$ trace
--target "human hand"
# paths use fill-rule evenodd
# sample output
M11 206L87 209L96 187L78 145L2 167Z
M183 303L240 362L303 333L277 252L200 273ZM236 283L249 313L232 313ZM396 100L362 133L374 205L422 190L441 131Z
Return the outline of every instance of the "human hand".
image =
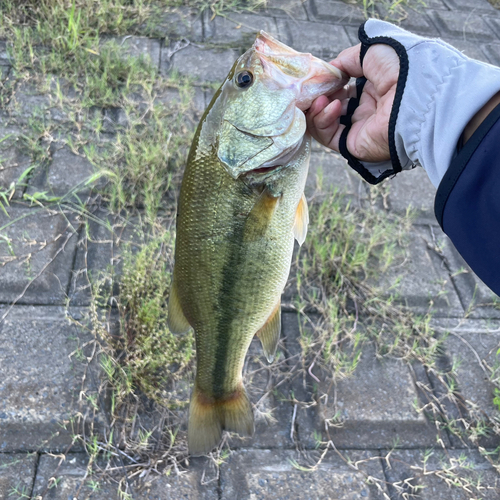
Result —
M388 134L390 117L394 99L399 72L399 59L394 49L386 44L376 44L370 47L366 53L361 68L360 59L361 44L342 51L331 63L352 77L365 77L367 81L362 92L359 105L352 114L352 125L347 137L347 148L352 155L362 161L375 162L390 160ZM315 100L306 114L308 131L318 142L338 152L340 136L345 127L339 123L340 116L346 114L349 99L356 96L356 83L351 84L329 96L321 96Z

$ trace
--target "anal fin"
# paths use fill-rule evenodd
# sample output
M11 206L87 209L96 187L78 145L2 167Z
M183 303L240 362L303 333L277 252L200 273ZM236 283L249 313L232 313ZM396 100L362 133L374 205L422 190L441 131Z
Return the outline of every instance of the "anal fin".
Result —
M307 201L303 193L296 210L294 227L293 229L295 238L300 245L302 245L306 238L309 221L309 215Z
M261 342L264 353L269 363L273 362L280 336L281 330L281 301L278 301L277 305L262 328L256 333Z
M169 299L168 308L168 315L167 320L168 326L172 333L176 334L180 334L185 333L190 329L190 325L185 316L183 312L179 301L178 296L177 288L175 282L172 282Z

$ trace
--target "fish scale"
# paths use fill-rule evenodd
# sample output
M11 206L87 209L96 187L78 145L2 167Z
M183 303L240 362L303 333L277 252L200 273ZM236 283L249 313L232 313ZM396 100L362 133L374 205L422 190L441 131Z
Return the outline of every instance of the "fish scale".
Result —
M242 382L242 373L245 356L254 335L259 335L268 361L274 357L280 331L280 298L289 274L295 238L302 242L307 226L307 206L303 195L310 154L310 137L302 133L304 120L303 112L296 107L290 124L290 108L301 95L294 76L284 73L283 82L277 82L275 67L270 81L262 59L262 45L298 58L307 58L296 67L307 67L316 80L320 72L333 90L344 84L345 79L341 72L310 56L296 52L261 32L252 48L236 61L227 78L212 100L200 122L191 148L182 183L178 208L174 271L169 303L169 326L174 333L181 333L192 326L196 338L197 372L189 410L188 443L192 455L206 453L219 443L223 429L251 436L254 428L252 408ZM241 89L236 83L239 72L245 72L244 82L251 82L249 88ZM323 91L326 83L322 80L317 92ZM239 119L242 128L231 129ZM261 113L256 119L245 118ZM306 75L298 75L307 83ZM273 102L282 110L278 113Z

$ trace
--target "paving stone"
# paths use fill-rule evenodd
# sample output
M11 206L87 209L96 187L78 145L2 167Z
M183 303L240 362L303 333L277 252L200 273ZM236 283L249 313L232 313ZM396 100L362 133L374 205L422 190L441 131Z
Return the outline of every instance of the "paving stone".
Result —
M116 234L113 233L113 224L117 222L104 211L95 211L89 221L86 230L81 236L78 245L69 293L71 304L75 306L88 306L91 302L91 289L93 285L108 277L119 275L118 263L121 255L115 255Z
M147 32L152 33L157 37L162 38L167 38L169 40L176 40L185 38L193 42L199 42L203 40L202 14L200 9L192 9L188 7L165 8L161 14L154 15L154 18L150 18L145 25L140 27L145 28Z
M496 353L500 344L500 322L492 320L469 320L455 321L436 318L433 322L433 327L439 332L449 332L450 334L445 341L445 352L451 363L455 368L456 380L460 394L469 402L468 406L476 418L481 418L485 415L491 418L499 418L500 414L498 408L493 405L494 391L494 386L489 380L489 372L486 367L498 366L498 359ZM498 446L499 437L497 437L493 446Z
M467 317L472 318L491 318L500 319L500 298L494 293L477 277L464 260L453 245L451 241L442 231L439 227L433 227L432 232L428 231L423 235L429 247L434 247L438 253L442 255L445 260Z
M376 286L383 290L390 290L390 294L395 296L398 302L406 305L419 314L430 312L435 315L463 316L463 309L450 277L441 257L426 245L430 239L428 227L415 229L409 236L409 242L406 252L406 258L402 266L394 265L377 281ZM425 234L424 239L420 233Z
M386 463L386 473L389 483L396 483L390 489L393 494L392 498L414 498L418 500L435 500L439 499L454 500L470 500L474 499L491 500L498 499L500 494L500 478L493 468L477 451L469 449L465 451L453 450L444 451L437 449L429 453L423 450L399 450L393 451L388 455Z
M178 109L181 104L184 108L185 125L193 125L192 120L194 119L197 124L205 108L205 91L199 87L183 88L180 90L176 88L166 86L164 81L162 82L152 90L151 95L138 92L128 96L126 108L111 107L104 109L102 128L103 131L109 134L116 134L124 130L138 125L142 126L143 121L149 119L152 108L160 106ZM185 105L189 103L189 108Z
M470 12L479 13L483 13L495 15L497 10L486 0L443 0L449 7L451 11L457 11L464 10Z
M90 498L94 500L111 500L123 498L117 491L117 482L101 478L97 475L86 477L86 471L88 464L88 458L85 454L75 453L69 453L64 461L57 457L46 455L41 455L36 477L33 494L45 499L62 500L81 498ZM144 500L176 500L180 499L193 500L214 500L218 498L216 480L208 483L214 474L207 460L194 458L190 460L190 468L179 475L172 473L168 476L154 476L144 484L140 485L135 482L131 482L133 490L133 498ZM96 490L92 486L92 481L97 482L99 486ZM207 484L202 485L202 478Z
M153 104L155 106L166 106L177 105L187 99L188 99L195 113L200 118L210 101L207 102L206 97L206 91L205 91L198 87L192 87L187 95L185 90L181 94L177 88L168 88L159 89L155 92ZM210 89L214 94L216 90Z
M484 18L474 13L436 11L434 12L429 12L430 17L439 29L443 36L449 36L473 42L478 42L482 41L489 42L496 39L494 32L487 24Z
M358 27L366 20L362 8L355 4L341 1L321 0L310 0L304 3L304 4L310 20L326 23L334 23L342 25L352 25Z
M420 12L412 8L400 6L395 12L392 12L382 4L378 4L377 9L380 13L382 19L390 19L395 17L398 21L392 21L400 27L419 35L429 37L435 37L439 35L439 32L429 19L425 12Z
M22 82L17 85L6 109L10 117L14 118L18 122L23 123L33 119L38 120L50 121L53 124L65 123L69 122L73 125L76 124L79 130L84 126L89 126L95 128L94 122L96 118L100 120L102 112L100 108L93 107L84 109L78 112L62 107L58 98L56 98L56 88L61 92L64 100L70 101L82 99L79 92L72 84L59 78L53 78L50 82L47 90L42 91L33 84L29 82Z
M94 211L88 221L88 225L78 241L77 250L68 296L73 306L86 306L91 304L91 285L101 281L103 293L113 287L113 294L119 294L118 284L122 273L124 252L134 253L149 241L149 236L143 226L143 222L135 216L125 220L120 215L113 216L105 209Z
M21 128L7 125L0 125L0 188L9 189L12 184L17 182L20 177L31 165L31 159L27 152L22 140L23 131ZM16 189L13 198L18 198L22 196L27 180L26 178Z
M437 431L421 412L416 411L415 405L418 401L418 393L408 365L397 359L377 359L372 344L365 344L363 348L361 357L353 375L346 379L333 380L320 370L312 368L312 372L319 382L307 374L305 378L294 380L292 387L296 399L305 403L310 402L314 395L315 405L303 406L298 408L296 416L297 430L301 445L310 448L315 448L318 433L323 433L323 440L331 439L338 449L390 448L394 446L411 447L429 446L435 443ZM291 353L300 353L300 335L297 314L288 313L283 315L283 321L287 350ZM324 430L328 424L328 435ZM308 325L304 323L303 328L308 329Z
M174 71L183 76L188 76L192 78L195 84L208 83L222 83L239 55L238 51L231 49L208 49L191 45L173 54L170 61L164 55L164 51L162 51L161 69L162 74L168 74Z
M405 213L410 206L416 211L418 215L435 221L434 210L434 201L436 189L432 184L423 168L418 167L410 171L402 172L387 182L389 193L387 198L390 211Z
M500 44L493 43L491 44L486 44L482 46L483 50L487 56L488 60L488 62L497 66L500 66Z
M334 498L340 500L368 499L372 500L384 498L382 493L378 491L376 486L367 482L368 475L379 479L383 477L380 463L374 452L351 452L346 456L346 460L361 461L358 471L352 468L334 452L329 452L315 471L308 472L300 471L292 465L295 461L309 466L318 460L319 452L306 457L297 452L268 450L257 451L251 450L242 450L231 455L221 469L222 500L241 500L246 499L265 500L269 499L282 500L290 499L301 500Z
M7 499L29 498L32 490L35 473L35 469L38 458L36 454L17 453L13 454L0 453L0 498Z
M215 16L212 20L212 13L206 9L204 16L205 40L209 42L233 46L245 50L249 49L254 42L257 34L262 30L275 37L278 37L278 30L275 20L271 17L267 16L247 14L231 12L223 16Z
M73 192L75 196L83 199L89 195L92 185L86 185L86 183L91 177L96 169L86 157L84 152L77 154L71 150L68 146L57 147L52 155L52 158L45 172L34 179L27 190L28 194L43 191L49 196L66 197L67 200L74 197L68 193Z
M488 63L489 62L483 50L481 50L482 46L480 44L465 40L462 40L454 38L441 37L442 40L448 43L456 48L469 57L484 62Z
M9 43L3 40L0 40L0 65L11 65L12 61L9 55L8 44Z
M67 116L52 99L50 95L42 92L33 85L29 83L23 82L17 86L12 98L7 107L7 110L10 115L17 117L21 117L26 119L33 116L42 116L47 119L58 121L63 121L67 119Z
M167 476L163 475L159 478L155 478L138 492L138 498L146 500L219 500L217 477L214 470L213 465L208 459L191 457L188 471L178 475L171 473Z
M68 453L65 460L58 457L46 455L41 455L37 471L33 494L45 499L61 500L81 498L91 498L95 500L107 500L124 498L117 493L117 484L96 475L85 477L88 464L88 457L82 453ZM131 481L134 497L143 500L176 500L180 499L193 500L218 500L216 479L213 468L207 459L199 458L191 458L189 469L179 474L172 473L168 475L154 476L145 483L140 484ZM96 482L99 486L96 490L92 486L92 482Z
M300 20L308 20L305 7L305 3L300 0L267 0L264 8L261 9L257 12L275 17L285 17Z
M11 67L6 65L0 65L0 82L1 82L5 81L8 77L10 73Z
M85 453L67 453L64 458L42 454L37 468L32 497L55 500L92 498L92 500L106 500L119 499L116 482L115 484L87 473L88 457ZM97 489L92 487L93 480L99 484Z
M0 243L0 302L10 303L22 294L17 303L22 304L62 304L65 299L71 271L77 239L75 225L70 222L71 214L50 213L37 209L31 209L7 208L9 218L0 210L0 225L2 236Z
M498 14L498 10L494 9L494 12L498 15L485 16L484 18L486 22L490 27L495 34L496 34L497 38L493 37L492 38L496 40L500 37L500 18ZM491 41L491 38L490 40L487 41Z
M74 432L83 431L83 427L73 428L68 421L79 413L83 416L86 425L90 424L92 411L84 396L94 394L99 382L96 365L87 366L80 356L90 356L92 345L83 346L94 338L91 333L84 331L71 324L62 308L45 307L15 306L0 325L0 452L40 449L62 450L72 443ZM86 369L85 385L82 376ZM96 425L101 426L102 419Z
M413 7L420 11L427 10L450 10L445 1L443 0L426 0L424 5L419 5Z
M366 193L365 184L361 177L354 172L347 164L346 160L339 154L332 151L326 152L320 152L312 151L305 192L307 197L324 192L328 195L336 189L342 193L351 195L357 198L363 199L366 198Z
M355 45L359 43L358 33L359 31L359 27L351 26L345 26L345 29L347 33L351 45Z
M350 41L345 30L342 26L281 19L277 19L278 28L280 41L292 47L299 52L303 52L310 53L325 60L330 60L337 56L341 51L350 46Z
M110 43L116 44L120 49L118 53L125 59L130 57L139 58L141 57L149 61L153 67L158 68L160 61L160 40L152 38L127 35L128 36L116 37L101 37L100 41L100 45L103 46Z
M321 463L315 471L307 472L299 470L293 466L294 461L311 466L319 459L319 452L307 458L295 451L256 450L241 450L231 455L221 468L222 500L241 500L245 499L265 500L269 499L278 500L292 499L301 500L334 498L340 500L368 499L372 500L384 498L382 493L378 491L376 485L367 483L367 475L379 478L383 477L380 461L374 457L378 455L373 452L351 452L345 456L352 461L367 460L359 465L359 470L355 470L351 467L334 452L328 452Z

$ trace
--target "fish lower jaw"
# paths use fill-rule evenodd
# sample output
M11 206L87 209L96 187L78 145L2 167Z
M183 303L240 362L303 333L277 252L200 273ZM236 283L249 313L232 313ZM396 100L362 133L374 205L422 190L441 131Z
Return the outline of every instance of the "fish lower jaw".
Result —
M296 156L303 143L304 137L303 135L296 143L286 149L279 155L256 168L245 172L245 178L251 183L257 184L269 181L270 179L280 175L281 171L291 164Z

